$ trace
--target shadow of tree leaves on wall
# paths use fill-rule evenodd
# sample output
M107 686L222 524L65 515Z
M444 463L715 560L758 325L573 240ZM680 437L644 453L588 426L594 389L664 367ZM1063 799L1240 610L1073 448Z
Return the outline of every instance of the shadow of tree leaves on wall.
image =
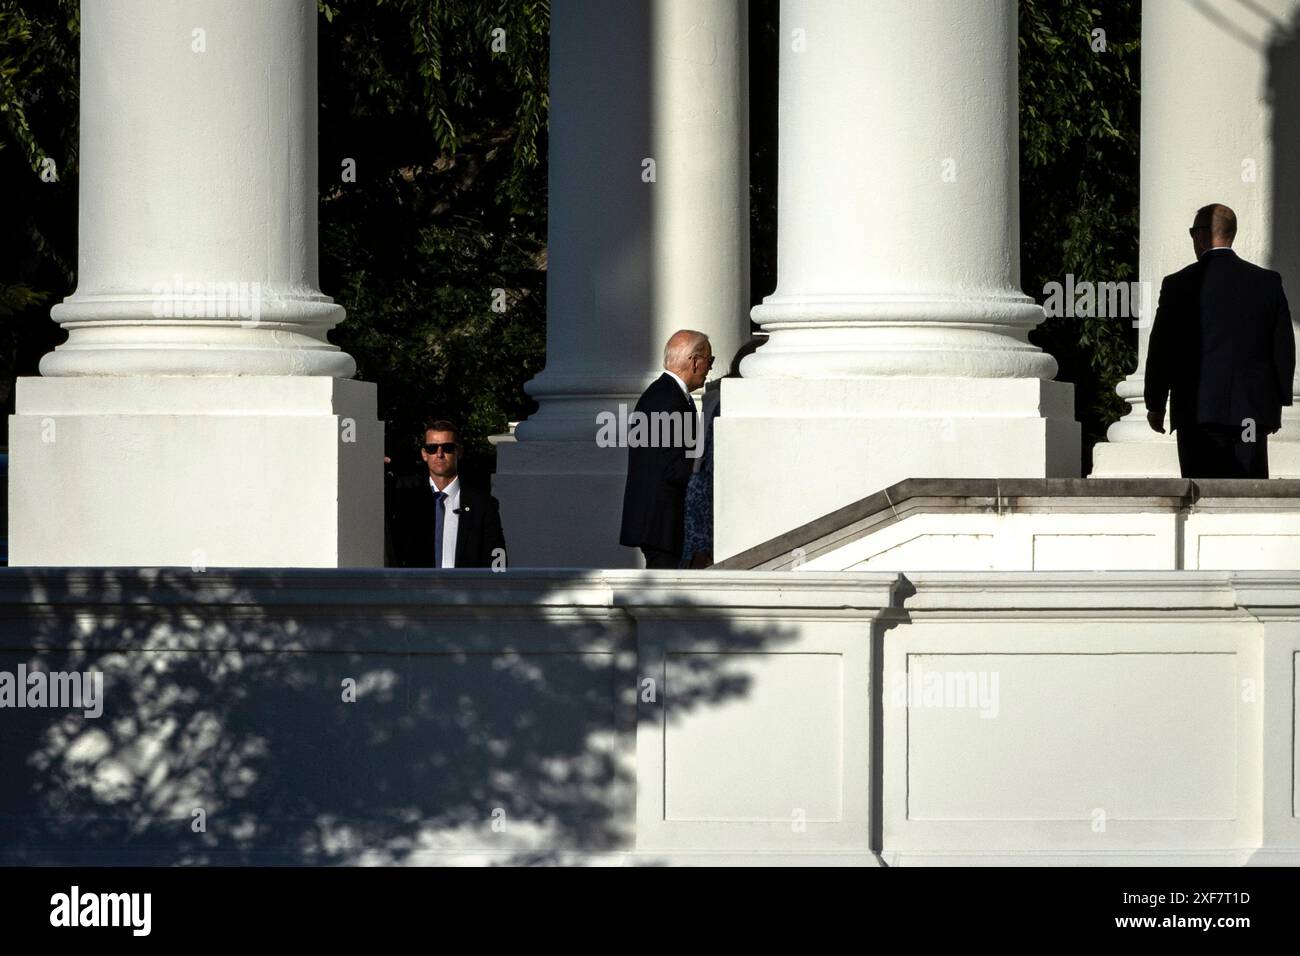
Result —
M0 710L0 845L7 863L388 864L443 862L559 862L572 853L616 852L634 847L634 748L638 701L636 623L624 609L612 607L597 575L581 572L530 572L528 578L469 571L189 571L172 569L6 569L0 575L6 610L0 644L0 670L100 671L104 674L103 716L88 719L80 710L33 708ZM742 698L751 691L751 678L722 655L688 655L672 693L671 721ZM790 635L775 627L737 629L720 618L707 626L721 644L737 651L771 649Z

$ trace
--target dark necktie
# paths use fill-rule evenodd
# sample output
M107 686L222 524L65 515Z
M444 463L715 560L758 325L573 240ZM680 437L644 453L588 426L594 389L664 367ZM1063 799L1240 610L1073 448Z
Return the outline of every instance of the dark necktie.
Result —
M434 567L440 568L444 566L442 555L445 520L445 505L446 493L435 490L434 562Z

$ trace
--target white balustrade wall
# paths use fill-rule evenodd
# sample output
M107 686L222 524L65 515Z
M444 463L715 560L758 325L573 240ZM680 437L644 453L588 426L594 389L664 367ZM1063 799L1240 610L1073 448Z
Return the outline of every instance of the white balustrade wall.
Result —
M101 672L100 716L69 706L1 709L0 859L5 863L102 862L484 863L489 862L1192 863L1300 863L1295 707L1300 655L1300 572L941 573L209 571L11 569L0 574L0 671Z

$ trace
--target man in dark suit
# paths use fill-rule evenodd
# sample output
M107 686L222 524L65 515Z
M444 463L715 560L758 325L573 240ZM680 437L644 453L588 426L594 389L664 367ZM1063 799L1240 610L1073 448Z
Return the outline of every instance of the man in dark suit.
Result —
M649 422L652 433L658 421L679 423L675 433L682 441L630 443L620 538L621 545L641 548L647 568L678 568L684 543L685 494L695 461L687 452L698 431L695 405L690 393L702 386L714 361L709 340L704 334L691 330L680 330L669 339L664 352L664 372L642 394L633 412Z
M1145 399L1150 427L1161 434L1168 399L1171 431L1176 431L1181 473L1186 478L1268 478L1267 436L1280 430L1282 406L1291 405L1295 359L1295 337L1280 275L1239 258L1231 248L1236 231L1236 214L1220 203L1198 209L1190 231L1198 261L1163 280L1150 340L1145 375Z
M427 469L419 474L399 477L394 480L387 510L394 557L397 566L426 568L463 567L503 569L506 565L505 542L497 500L487 492L460 483L459 464L463 451L456 426L446 420L433 420L426 426L421 454Z

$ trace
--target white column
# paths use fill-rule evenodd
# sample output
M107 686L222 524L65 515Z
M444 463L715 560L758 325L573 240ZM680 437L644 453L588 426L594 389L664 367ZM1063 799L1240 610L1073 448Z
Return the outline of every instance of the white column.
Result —
M295 0L243 3L196 0L159 4L150 0L82 3L82 73L78 287L53 313L70 336L41 362L43 376L245 374L352 376L353 359L325 341L325 332L343 319L344 310L317 289L316 14L314 3ZM223 285L236 287L223 299Z
M229 3L224 0L115 0L82 3L78 284L75 293L51 311L69 338L41 361L41 378L19 379L11 434L10 544L12 564L68 564L336 566L382 564L382 431L376 419L374 385L350 381L355 362L325 339L345 311L317 289L317 161L316 4L310 0Z
M1016 10L1013 0L877 0L784 0L781 11L778 287L753 313L771 339L741 365L743 379L724 382L716 448L715 557L725 557L907 477L1073 477L1079 469L1078 425L1072 421L1072 387L1052 382L1056 361L1026 341L1043 312L1019 287ZM756 507L782 486L798 492L779 496L779 507Z
M597 414L633 406L645 386L662 373L662 347L675 329L692 327L711 336L719 376L748 335L749 268L747 19L743 0L642 0L615 3L560 0L551 6L547 366L526 388L541 407L517 429L517 441L499 443L495 491L500 500L513 565L624 567L640 563L639 552L618 545L627 449L596 447Z
M1294 92L1300 80L1297 47L1292 27L1300 4L1294 0L1266 0L1251 7L1210 7L1185 0L1143 3L1142 37L1139 279L1150 287L1151 314L1140 323L1138 366L1115 390L1133 409L1108 429L1106 442L1095 446L1092 477L1179 476L1175 438L1150 430L1143 394L1149 332L1161 279L1196 260L1188 231L1198 207L1220 201L1236 211L1239 229L1233 247L1244 258L1280 272L1292 307L1293 320L1300 318L1300 241L1296 234L1300 196L1292 182L1300 107ZM1284 410L1282 431L1268 439L1271 477L1300 477L1300 401Z

